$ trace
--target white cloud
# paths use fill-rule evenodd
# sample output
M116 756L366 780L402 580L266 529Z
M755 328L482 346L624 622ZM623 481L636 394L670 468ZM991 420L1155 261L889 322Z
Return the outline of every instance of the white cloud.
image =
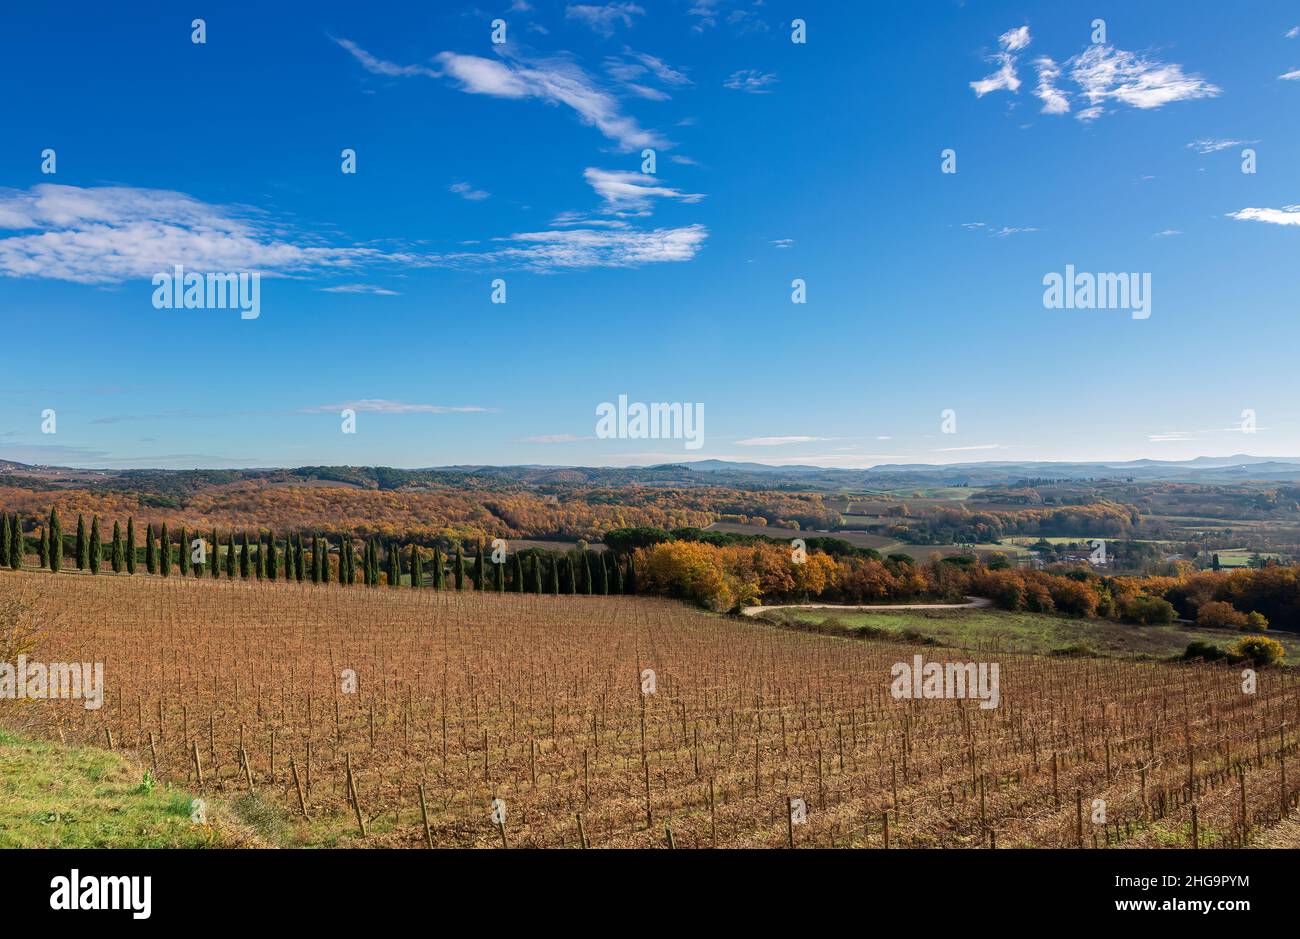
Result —
M1042 113L1051 114L1067 113L1070 109L1068 95L1056 87L1055 82L1060 74L1060 69L1050 57L1042 56L1034 61L1038 74L1038 84L1033 94L1043 102Z
M1014 52L1022 50L1031 43L1030 29L1026 25L1021 27L1012 29L999 36L999 43L1007 52Z
M485 191L473 188L469 183L461 182L457 182L449 186L449 191L456 194L469 201L480 201L489 197L489 193Z
M475 406L444 406L428 404L410 403L385 399L361 399L334 404L317 406L302 409L302 413L338 413L344 409L351 409L358 412L382 413L389 414L430 413L440 414L451 413L495 413L498 409Z
M603 88L580 66L564 58L537 60L510 59L502 60L445 51L433 57L438 69L429 69L422 66L400 66L375 58L348 40L335 40L349 51L365 69L376 74L402 76L450 77L466 93L513 99L533 98L570 107L585 124L595 127L606 137L617 142L623 151L639 150L645 147L667 148L672 144L653 132L643 129L634 119L623 114L617 99Z
M1296 69L1282 74L1278 77L1283 80L1300 80L1300 69Z
M1000 65L997 71L980 80L970 82L970 86L979 98L993 91L1006 90L1016 93L1021 85L1015 67L1016 61L1015 57L1007 53L997 53L991 59Z
M769 93L770 89L766 87L778 81L776 75L771 73L766 73L753 69L743 69L732 73L724 83L725 88L757 94Z
M1070 111L1070 94L1057 85L1064 69L1088 105L1074 115L1081 121L1096 120L1115 102L1143 110L1159 108L1172 102L1218 96L1221 89L1195 74L1184 73L1182 65L1162 62L1148 56L1119 49L1103 43L1094 43L1065 62L1063 67L1047 56L1041 56L1034 61L1038 71L1038 83L1034 93L1043 103L1042 113L1059 115ZM982 79L968 83L978 98L997 90L1017 93L1021 83L1017 71L1017 52L1028 46L1031 40L1026 26L1003 33L999 38L1000 51L989 58L999 66L996 71Z
M322 292L362 294L367 294L381 296L392 296L401 295L397 291L370 284L347 284L322 288Z
M661 185L655 176L629 171L612 171L588 167L583 176L605 203L605 211L619 215L649 215L654 198L674 199L686 203L697 203L705 197L701 194L684 193L679 190Z
M612 2L601 5L582 4L566 6L566 18L579 20L601 35L607 37L612 36L618 24L630 28L633 24L633 16L638 15L645 15L645 9L631 2Z
M1185 74L1180 65L1164 63L1098 42L1090 46L1081 54L1069 60L1070 78L1080 86L1081 92L1095 109L1113 101L1144 110L1158 108L1173 102L1218 96L1221 89L1195 74Z
M1245 208L1233 213L1229 213L1229 217L1238 220L1256 221L1280 225L1300 225L1300 205L1288 205L1279 209L1269 208Z
M796 436L784 436L756 437L737 440L736 444L742 446L781 446L796 443L802 443L827 440L832 438L798 435Z
M1239 140L1206 138L1186 144L1188 148L1203 154L1211 153L1259 142L1255 140L1247 141Z
M1286 35L1285 33L1286 38L1293 39L1300 35L1300 26L1296 26L1287 31Z
M435 70L425 66L413 65L405 66L379 59L371 55L349 39L335 39L335 42L354 56L366 70L376 74L392 77L407 77L414 76L437 77L439 73Z
M627 57L609 56L605 59L605 71L635 95L652 100L668 100L672 97L667 91L646 84L651 78L664 85L676 88L694 84L685 74L652 55L637 52L625 46L624 52Z
M603 267L608 268L634 267L650 263L691 261L702 247L708 236L708 229L699 223L683 227L648 230L622 229L600 230L585 228L518 233L502 239L503 246L493 251L446 255L435 259L440 263L453 265L508 264L539 272Z
M94 284L119 283L132 278L149 278L178 264L199 272L256 272L268 274L350 269L374 262L420 263L418 256L387 253L372 247L327 245L312 236L293 237L254 208L212 205L181 192L127 187L84 188L40 183L29 190L0 189L0 228L22 232L0 240L0 275L45 278Z
M1183 232L1179 230L1167 229L1156 233L1156 237L1168 237L1181 235Z
M770 242L772 246L783 249L789 248L793 246L795 240L788 238L774 239Z

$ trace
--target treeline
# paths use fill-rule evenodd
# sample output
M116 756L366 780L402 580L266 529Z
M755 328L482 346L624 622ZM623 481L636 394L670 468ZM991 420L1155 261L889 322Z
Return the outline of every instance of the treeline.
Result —
M106 539L100 517L78 515L75 535L65 534L57 508L27 536L18 515L0 516L0 563L20 570L34 541L39 567L61 572L67 553L80 571L148 574L397 587L600 595L644 593L678 598L722 613L758 603L811 602L882 604L922 601L953 602L969 595L989 598L1002 609L1155 625L1186 619L1210 626L1255 630L1300 627L1300 568L1278 566L1222 572L1206 571L1167 576L1103 576L1084 566L1039 571L1011 570L1000 557L985 564L972 556L937 557L920 564L904 554L886 557L835 538L781 539L703 531L695 527L615 529L604 534L608 551L594 551L581 544L571 551L510 550L504 541L425 545L375 537L359 539L349 534L291 533L279 540L273 531L194 531L147 524L141 534L131 516Z
M680 598L721 612L759 603L818 602L853 604L884 604L922 601L953 602L967 596L986 597L1005 610L1113 620L1142 625L1168 624L1183 618L1207 626L1259 630L1274 626L1293 630L1300 626L1300 568L1279 566L1223 572L1199 572L1166 577L1103 576L1084 566L1038 571L1010 569L1004 558L986 564L971 556L937 557L920 564L901 554L882 558L870 549L798 551L788 543L749 542L717 545L701 540L654 540L654 533L643 530L606 539L630 549L643 576L643 591Z
M913 544L994 543L1007 536L1052 535L1067 531L1082 537L1123 537L1141 522L1138 509L1129 505L1102 501L1086 505L1032 508L1017 510L970 510L958 506L937 508L921 515L903 517L898 522L872 528L890 536Z
M279 540L273 531L221 533L216 528L204 533L147 524L139 543L134 518L129 516L124 530L115 520L110 541L104 541L99 515L87 523L79 514L75 536L64 532L57 508L52 510L31 536L25 534L18 514L0 517L0 563L21 570L33 541L39 569L65 571L65 556L71 555L76 570L94 574L105 572L238 579L442 589L605 595L637 592L635 559L581 547L564 553L529 548L513 552L475 541L471 555L462 544L430 547L372 537L359 540L348 534L292 533Z

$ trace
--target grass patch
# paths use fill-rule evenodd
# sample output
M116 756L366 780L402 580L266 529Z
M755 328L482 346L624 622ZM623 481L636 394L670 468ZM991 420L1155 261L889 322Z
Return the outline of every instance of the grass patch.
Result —
M223 842L221 829L210 824L202 825L191 823L191 795L160 784L122 754L89 747L66 746L55 742L28 740L0 730L0 848L172 848L217 846Z

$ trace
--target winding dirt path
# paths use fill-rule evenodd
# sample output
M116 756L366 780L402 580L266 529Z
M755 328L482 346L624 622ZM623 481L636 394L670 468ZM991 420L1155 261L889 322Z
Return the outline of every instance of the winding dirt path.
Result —
M789 609L829 609L849 611L933 610L979 608L992 606L992 601L986 598L968 597L966 603L928 604L888 604L866 605L812 604L796 604L765 606L750 606L742 609L742 614L752 616L765 611Z

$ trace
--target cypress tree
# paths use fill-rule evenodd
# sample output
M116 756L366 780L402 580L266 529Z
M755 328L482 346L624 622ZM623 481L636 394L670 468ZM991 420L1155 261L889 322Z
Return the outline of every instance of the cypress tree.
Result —
M239 562L239 571L241 579L248 579L251 574L251 562L250 549L247 531L241 533L241 544Z
M163 523L161 529L158 556L159 564L159 570L163 577L169 577L172 565L172 558L171 543L166 523Z
M256 539L255 552L255 573L258 580L265 579L267 572L267 554L264 541L260 531Z
M341 585L355 585L355 548L351 535L345 535L341 542L342 551L339 576Z
M583 549L582 554L583 592L587 595L592 595L593 591L593 578L589 552Z
M0 563L8 564L10 557L10 546L11 530L9 517L0 512Z
M304 582L305 576L304 566L305 560L305 552L303 539L303 535L300 531L296 536L295 547L295 578L300 583Z
M99 519L96 514L92 520L88 553L89 570L93 574L98 574L101 566L102 558L102 546L99 528Z
M214 527L211 531L209 540L211 555L209 560L210 576L214 579L218 579L220 571L220 545L216 528Z
M269 530L266 542L266 559L265 572L268 579L272 581L276 580L279 568L275 538L273 530Z
M560 592L559 575L559 567L558 558L552 555L549 559L550 591L553 595L558 596Z
M504 561L492 564L495 569L494 576L494 583L495 589L499 592L503 592L505 587L505 562Z
M233 530L228 537L227 548L225 559L225 572L228 579L235 579L237 571L235 537Z
M48 565L51 571L56 573L61 570L63 550L63 541L61 528L58 516L57 509L52 508L49 519L49 534Z
M432 560L433 568L433 589L441 591L444 587L443 570L442 568L443 562L440 550L435 546L433 550L433 556Z
M124 548L126 569L128 574L134 574L137 562L133 516L129 516L127 530L126 543Z
M482 550L482 543L478 542L476 546L476 552L473 575L474 585L474 589L481 591L486 588L484 573Z
M513 592L524 592L524 586L523 563L519 554L517 552L514 556L513 582L512 587Z
M624 593L630 595L637 593L637 582L635 564L635 555L629 555L627 575L624 584Z
M422 586L423 575L422 560L418 545L413 543L411 547L410 557L411 587L416 590Z
M157 570L157 560L153 532L151 522L147 525L145 555L146 570L148 574L155 574Z
M575 560L567 554L564 558L565 578L569 595L575 595L578 593L578 571Z
M24 563L26 546L21 524L16 512L12 517L11 523L9 564L13 570L19 570Z
M311 577L312 583L319 584L321 579L319 535L313 534L311 545L312 562Z
M38 546L39 567L43 569L49 566L49 553L48 538L46 529L42 528L40 532L39 547Z
M189 545L186 530L183 525L179 532L179 565L180 575L183 577L189 574L190 570L190 558Z
M395 544L390 541L388 548L389 586L394 587L400 586L401 567L400 556L400 552Z
M613 552L605 552L604 556L608 562L607 569L607 594L614 595L622 594L623 590L621 566L617 557Z
M79 513L76 536L75 562L77 569L83 571L87 569L89 562L89 556L87 534L83 515Z
M536 553L531 560L533 561L531 570L532 578L531 592L539 595L543 592L542 579L542 555Z
M115 520L113 528L113 533L110 556L112 569L116 573L121 573L124 566L124 555L121 534L120 523Z
M458 591L462 590L464 585L464 563L462 546L457 543L453 572L455 589Z

